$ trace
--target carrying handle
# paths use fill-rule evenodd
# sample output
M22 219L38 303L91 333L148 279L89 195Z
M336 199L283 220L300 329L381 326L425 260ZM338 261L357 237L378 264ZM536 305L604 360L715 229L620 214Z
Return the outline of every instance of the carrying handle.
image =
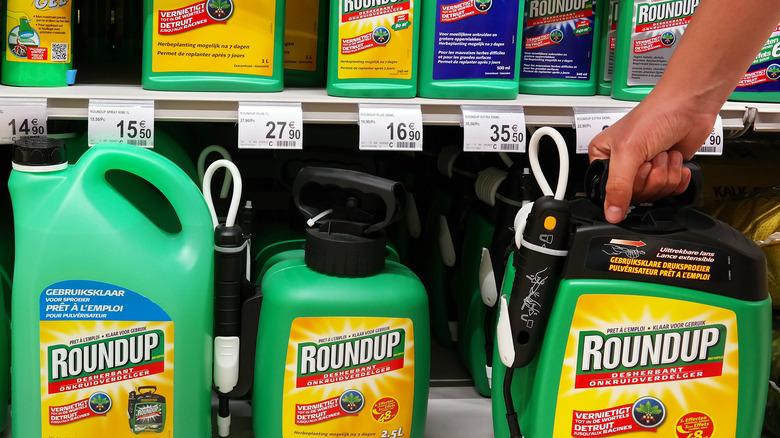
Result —
M701 200L702 180L702 174L701 169L696 163L689 161L685 161L682 165L691 171L691 179L687 188L682 194L675 196L669 196L654 203L654 205L670 205L678 209L689 206L698 206ZM585 175L585 189L587 197L593 202L599 206L603 206L605 199L606 191L605 187L609 176L609 159L597 159L590 163Z
M137 388L137 393L140 394L147 394L156 393L157 386L141 386ZM142 391L146 390L146 392Z
M295 179L293 186L293 195L296 206L307 218L315 218L320 219L327 209L311 205L301 195L303 191L318 186L325 188L330 187L335 187L359 198L369 195L374 195L380 198L385 206L385 217L367 227L365 233L370 234L395 222L403 216L406 204L406 190L400 182L393 181L353 170L309 166L300 170Z
M103 143L88 150L74 167L74 175L83 175L82 184L87 185L107 184L105 176L108 171L115 170L125 171L147 181L157 188L170 203L182 224L186 223L193 226L183 226L178 236L186 239L191 231L196 233L203 229L212 229L207 207L201 192L189 176L175 164L166 158L150 150L117 143Z

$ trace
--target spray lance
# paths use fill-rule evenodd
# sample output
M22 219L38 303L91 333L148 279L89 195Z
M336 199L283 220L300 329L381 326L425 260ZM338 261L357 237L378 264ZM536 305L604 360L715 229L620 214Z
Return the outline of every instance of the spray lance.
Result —
M501 361L507 368L503 388L506 404L509 429L511 438L522 438L512 398L511 387L514 369L526 366L533 360L542 341L567 253L570 217L569 203L564 199L569 169L568 153L565 141L558 131L544 126L533 133L528 146L529 163L533 174L544 196L524 206L518 211L515 221L515 251L514 264L516 271L509 302L503 295L499 302L499 315L496 330L496 337ZM545 135L552 137L558 149L560 169L556 191L552 191L541 171L538 155L540 138Z

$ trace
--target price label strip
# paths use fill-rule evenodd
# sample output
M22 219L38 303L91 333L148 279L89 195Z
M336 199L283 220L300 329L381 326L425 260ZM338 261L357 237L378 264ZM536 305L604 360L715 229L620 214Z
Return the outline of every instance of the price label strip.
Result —
M420 105L395 105L359 104L359 119L360 133L359 146L360 150L389 150L422 151L422 114Z
M123 143L148 148L153 148L154 142L154 101L148 100L125 100L103 99L90 99L88 110L88 146L92 147L101 143Z
M299 150L303 149L303 116L301 103L240 102L239 101L238 118L238 148L243 149L270 149Z
M0 143L5 144L10 144L22 137L31 136L45 136L47 133L46 129L47 117L47 102L46 98L0 98Z
M526 152L526 127L523 107L499 107L467 106L463 105L461 109L463 118L462 124L464 131L464 151L469 152Z
M718 115L712 131L708 138L696 153L696 155L712 155L717 156L722 155L724 147L724 141L723 124L721 116Z
M629 112L630 108L574 108L576 139L576 154L587 154L589 144L596 135L616 122Z

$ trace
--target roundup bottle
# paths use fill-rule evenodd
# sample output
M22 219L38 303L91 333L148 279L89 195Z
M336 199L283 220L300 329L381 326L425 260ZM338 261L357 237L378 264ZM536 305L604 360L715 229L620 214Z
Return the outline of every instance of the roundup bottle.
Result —
M310 219L303 257L277 262L264 274L261 285L263 300L259 323L255 378L264 382L253 389L253 427L256 436L337 435L346 431L357 435L418 438L424 435L427 406L430 359L429 325L426 293L418 278L406 267L386 259L384 227L402 217L406 196L402 184L354 171L306 167L296 177L293 189L296 205Z
M391 4L382 3L369 0L332 0L330 14L329 58L326 90L329 95L347 97L414 97L417 93L418 34L417 10L420 0L399 0Z
M213 91L236 92L243 91L264 92L279 91L283 88L284 0L259 0L249 3L236 3L232 0L212 0L195 3L179 0L144 0L144 35L142 73L142 85L145 89L175 91Z
M327 0L287 0L285 16L284 65L284 86L320 87L325 84L326 76L329 5Z
M496 438L522 435L536 438L569 436L696 437L760 437L764 415L771 350L771 304L767 291L766 261L760 247L729 226L688 206L697 203L696 189L649 206L636 207L619 226L603 220L603 196L607 164L596 161L586 176L589 197L568 201L546 196L534 202L513 258L515 274L505 285L511 299L502 298L498 342L503 368L493 376L504 379L505 385L494 385L494 421Z
M645 97L660 79L672 54L685 30L700 0L675 0L671 1L651 0L620 0L614 76L613 81L612 97L622 100L639 101Z
M597 8L595 0L578 0L568 1L546 0L528 0L525 10L519 89L519 93L555 95L594 95L596 91L600 34L600 21L596 19Z
M617 29L619 0L607 0L603 5L598 8L599 19L602 21L601 30L599 72L597 94L602 95L611 95L614 71Z
M44 138L24 138L15 143L13 168L9 181L15 219L16 250L12 318L14 322L12 404L17 414L12 416L14 434L26 437L68 436L73 438L103 436L131 438L147 429L173 436L210 437L211 349L213 302L213 234L210 213L197 185L170 161L145 149L109 144L98 145L87 151L75 165L67 165L61 141ZM160 190L178 216L180 227L176 232L163 231L105 178L112 171L128 172ZM128 402L135 403L135 410L129 410ZM159 402L145 403L153 398Z
M520 56L520 47L518 43L522 30L520 19L523 13L523 2L515 0L436 0L423 3L418 96L431 98L480 99L514 99L518 92L518 74L517 61Z
M776 102L780 102L780 84L778 80L780 76L780 25L778 25L732 94L728 99L735 101Z
M10 329L8 316L6 306L6 298L11 292L5 278L2 265L0 267L0 285L0 431L5 430L7 425L7 408L10 397L11 380L10 377ZM0 245L9 245L11 242L0 242Z
M34 1L18 0L5 0L4 33L5 40L2 45L1 82L6 85L21 86L57 87L73 84L75 80L75 71L71 71L73 60L72 55L74 35L73 0L38 0Z

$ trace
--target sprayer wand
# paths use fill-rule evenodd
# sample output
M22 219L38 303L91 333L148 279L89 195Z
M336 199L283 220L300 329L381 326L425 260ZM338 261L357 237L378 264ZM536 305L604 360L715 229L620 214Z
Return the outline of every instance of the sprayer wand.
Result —
M219 401L217 421L219 435L224 437L229 435L231 421L228 394L236 386L239 376L239 363L242 301L242 289L246 277L244 259L248 240L242 231L241 226L235 224L242 190L242 181L237 167L230 161L222 159L212 163L205 172L203 179L203 193L210 210L215 229L215 245L214 260L215 264L214 287L214 356L213 379ZM215 171L223 167L233 176L234 186L233 194L225 224L219 223L211 197L211 179Z
M530 139L528 152L531 169L544 196L533 202L522 207L515 218L515 250L514 264L516 271L509 302L505 296L501 296L497 329L497 340L501 361L507 368L503 389L507 410L507 419L511 438L522 438L511 394L511 385L514 369L523 367L532 362L542 341L560 278L568 248L570 214L568 202L564 200L569 168L567 146L559 132L546 126L537 130ZM555 194L543 176L538 160L539 140L545 134L553 138L558 148L560 165L559 176Z

